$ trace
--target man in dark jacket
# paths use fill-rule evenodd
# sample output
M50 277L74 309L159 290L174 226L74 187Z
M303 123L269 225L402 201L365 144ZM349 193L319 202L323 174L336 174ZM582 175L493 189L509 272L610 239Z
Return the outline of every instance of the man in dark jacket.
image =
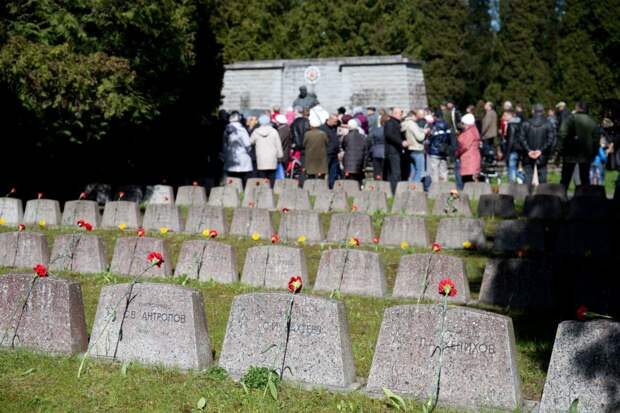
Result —
M357 119L350 119L348 125L349 133L343 138L342 147L344 152L343 159L344 174L347 179L352 179L356 180L361 184L364 177L364 168L368 153L368 144L366 139L360 132L361 127Z
M501 148L505 156L508 178L509 182L513 183L517 182L519 160L522 153L522 149L520 141L521 122L521 118L515 115L512 110L504 111L504 120L506 124L505 128L505 132L502 137Z
M527 185L532 185L534 166L536 166L540 183L546 183L547 179L547 163L553 147L555 139L555 130L552 124L548 121L544 115L544 108L542 104L536 104L533 108L533 117L522 124L519 140L524 152L523 161Z
M292 149L300 152L300 160L302 167L305 167L305 154L304 147L303 143L305 134L310 128L309 119L309 110L307 108L297 112L302 114L299 116L291 123ZM305 176L303 172L301 172L299 178L302 183L304 182Z
M283 157L280 161L283 165L285 169L289 161L289 154L291 147L292 143L291 130L289 126L285 115L279 114L275 117L275 121L277 125L276 127L281 140L283 152Z
M448 166L447 161L449 150L451 143L451 131L449 125L443 118L443 112L437 112L433 118L432 127L429 139L429 170L432 182L448 182Z
M556 129L559 134L559 130L562 124L571 114L569 110L567 109L566 104L566 103L562 101L556 104L556 120L557 118Z
M323 125L321 125L320 129L327 134L328 138L327 148L328 170L328 181L329 189L333 189L335 181L341 175L339 165L338 154L340 150L340 141L337 134L338 124L338 119L337 115L332 114Z
M395 194L397 184L401 179L401 155L403 148L403 138L401 134L401 126L402 110L396 107L391 110L390 119L384 124L385 152L385 158L387 174L387 177L391 185L392 190Z

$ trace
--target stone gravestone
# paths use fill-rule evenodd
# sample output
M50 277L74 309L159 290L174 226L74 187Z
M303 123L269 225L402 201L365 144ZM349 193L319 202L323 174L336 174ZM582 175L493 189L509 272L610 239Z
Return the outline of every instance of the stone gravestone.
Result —
M428 209L427 194L423 192L411 191L404 191L395 196L392 208L392 214L400 213L408 215L428 215Z
M575 187L574 197L590 197L602 199L607 199L607 195L606 193L605 186L601 185L580 185Z
M323 240L323 230L319 214L318 212L302 211L290 211L281 215L278 234L282 240L296 241L300 236L304 236L307 242L319 242Z
M174 190L172 186L166 185L155 185L153 186L147 186L146 191L145 200L147 204L175 204L174 194Z
M55 237L50 261L50 270L78 272L79 273L97 273L106 271L108 265L105 253L103 241L99 237L83 233L59 235Z
M251 366L271 368L279 372L284 364L284 379L306 384L337 389L354 388L355 370L345 308L342 302L321 297L272 292L239 295L234 298L218 365L224 368L235 378L241 378ZM287 333L287 315L290 311L290 326Z
M383 192L388 198L393 196L390 184L390 182L386 181L382 181L369 180L365 181L363 190L370 192Z
M37 224L43 219L48 226L56 226L61 224L61 216L60 205L57 200L41 199L36 199L27 201L24 217L24 224Z
M322 193L328 192L329 190L327 182L325 179L306 179L303 185L303 189L307 191L310 195L317 196Z
M190 185L188 186L183 186L179 187L177 191L177 195L175 203L178 206L201 206L207 204L207 197L205 188L201 186L196 186Z
M211 189L209 196L208 205L211 206L223 207L236 208L240 205L239 199L239 195L236 189L232 186L226 186L224 187L215 187Z
M191 278L197 279L201 281L208 281L212 279L220 283L230 283L238 281L238 275L236 259L236 253L234 247L223 243L209 240L188 240L183 242L176 265L175 272L175 276L179 276L186 275Z
M241 282L250 285L258 287L284 289L288 288L288 283L291 277L296 276L300 276L308 289L309 287L309 280L304 250L300 248L280 246L259 246L248 248L242 274Z
M545 261L516 258L509 259L490 259L486 264L479 296L479 302L503 307L536 310L557 310L557 305L553 275L553 271L550 264Z
M142 219L140 211L137 203L128 201L113 201L105 204L105 206L101 226L105 228L117 228L120 224L124 224L129 228L137 228L141 226Z
M419 217L399 216L386 216L381 229L380 244L388 246L400 246L404 240L411 246L424 247L428 247L430 243L429 235L424 218Z
M606 223L597 223L577 221L569 221L560 227L556 247L556 252L562 255L573 256L593 256L598 257L607 255L611 253L610 242L613 239L611 227Z
M328 190L323 192L319 192L316 196L313 209L314 211L328 213L326 212L341 211L348 211L349 209L347 198L345 192L336 192Z
M296 179L292 179L286 178L288 179L280 179L276 180L274 184L273 191L275 194L279 195L288 190L295 190L300 189L299 185L299 181Z
M437 301L444 298L437 293L439 282L443 279L448 277L452 279L458 292L456 296L448 298L450 302L466 303L470 300L469 284L463 259L452 256L434 253L414 254L401 256L392 296L398 298L406 298L423 299Z
M387 200L385 193L376 191L372 192L364 191L366 192L359 192L355 195L353 203L352 209L359 212L365 212L371 215L378 211L385 213L389 212L388 211Z
M134 361L146 364L185 369L205 369L213 362L204 308L202 293L198 290L175 285L155 283L137 283L131 290L131 300L128 306L126 297L129 293L130 284L118 284L103 287L100 294L90 342L90 352L95 357L125 362Z
M47 241L45 235L39 233L27 232L5 232L0 234L0 267L32 268L38 264L48 265L49 261L49 253Z
M345 192L348 197L354 197L360 190L359 183L354 180L345 179L343 180L336 180L333 187L333 191L338 192Z
M85 351L88 343L82 295L80 284L76 281L54 276L39 278L33 283L34 273L11 273L0 277L0 347L9 347L13 344L17 347L24 347L47 353L79 353ZM27 305L25 311L20 312L27 298Z
M575 196L570 200L567 218L569 220L602 221L611 218L612 205L612 201L595 196L583 196Z
M514 200L518 202L523 202L526 197L530 195L530 191L529 186L525 184L511 183L504 183L499 186L499 194L509 195L513 196Z
M202 206L191 206L188 210L188 214L185 226L185 232L197 234L201 234L205 230L216 230L221 235L225 235L228 233L224 210L222 207Z
M405 192L410 192L408 191L417 192L424 192L423 185L420 183L414 183L406 181L401 181L397 183L396 190L396 196Z
M493 248L495 252L511 252L521 250L524 252L530 251L543 252L545 249L545 242L546 236L544 224L538 220L505 220L498 222L496 230Z
M567 412L573 400L579 399L578 412L617 412L620 407L620 323L606 320L584 321L564 321L558 326L539 411L545 413Z
M521 407L522 399L513 326L510 318L488 312L462 307L451 307L447 309L443 338L444 347L439 394L439 405L478 411L489 409L516 410ZM380 331L368 379L367 390L372 393L382 393L382 388L387 388L398 394L425 402L435 394L436 372L439 354L435 347L440 345L440 327L442 323L442 305L402 305L386 309Z
M330 226L327 236L327 241L336 243L347 242L353 238L357 238L362 243L371 243L373 239L373 232L371 220L369 215L361 213L336 213L331 216Z
M479 197L478 210L478 217L488 217L509 218L513 218L517 216L517 213L514 204L514 199L511 195L495 194L484 194Z
M314 290L328 292L339 291L345 294L361 295L379 297L385 296L387 292L387 283L384 272L384 266L379 253L353 249L331 249L322 252L315 283Z
M479 199L483 195L488 195L493 193L492 188L490 184L486 182L466 182L463 189L462 193L468 195L470 199L474 200Z
M252 208L271 209L275 209L275 204L274 200L273 191L271 188L263 186L256 187L249 187L245 193L243 198L242 205L244 207Z
M242 179L241 178L231 177L227 177L223 183L222 186L231 186L237 189L237 192L240 193L244 192L243 183Z
M433 199L437 198L440 194L449 194L452 190L456 190L456 184L453 182L433 182L430 187L428 193L429 198Z
M310 203L308 192L304 190L296 189L286 189L280 194L277 205L277 209L281 210L284 208L291 210L312 210Z
M248 188L262 186L267 188L271 188L270 182L269 179L265 178L248 178L246 182L245 191L243 192L248 192Z
M165 244L164 240L155 238L145 237L126 237L122 238L117 238L110 269L111 272L119 274L135 276L141 275L145 277L160 276L167 276L172 275L172 266L170 260L171 257ZM150 252L158 252L162 254L165 262L160 267L154 266L152 268L146 258ZM148 271L144 271L148 268Z
M464 218L444 218L440 220L437 230L436 242L440 243L444 248L451 248L455 249L464 248L464 242L471 242L472 247L477 249L484 248L486 240L483 229L483 224L480 219Z
M235 208L233 214L233 216L230 228L230 234L239 236L250 237L256 232L263 239L270 239L274 232L270 213L266 210L253 208Z
M556 183L543 183L533 188L533 195L552 195L558 197L562 201L566 201L566 192L562 184Z
M95 228L101 225L101 216L97 202L85 200L74 200L65 202L62 218L62 225L70 227L77 225L77 221L82 219L90 223Z
M539 195L526 196L523 213L525 216L532 219L553 220L557 220L561 218L562 214L562 201L560 197L554 195L543 194Z
M5 224L10 225L17 225L23 221L23 207L22 202L20 199L5 197L0 198L0 219L4 220Z
M472 213L468 194L460 193L456 196L446 193L442 194L437 194L435 198L435 202L433 206L432 215L439 216L460 216L471 217Z
M168 228L170 231L179 232L183 231L183 223L179 207L172 204L169 205L165 204L153 204L151 203L146 206L146 210L144 215L143 224L144 229L149 230L158 230L161 228Z

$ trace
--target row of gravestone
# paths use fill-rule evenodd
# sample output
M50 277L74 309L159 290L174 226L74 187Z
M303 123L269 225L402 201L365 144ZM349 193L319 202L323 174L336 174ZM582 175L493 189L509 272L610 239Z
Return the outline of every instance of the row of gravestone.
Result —
M145 283L112 285L102 288L89 343L87 336L81 289L77 282L57 277L33 279L32 274L9 274L0 278L0 346L24 347L49 353L78 353L88 351L89 356L115 361L140 363L185 369L204 369L214 363L201 291L175 285ZM399 305L385 310L365 390L371 394L380 394L385 387L400 395L424 401L436 394L440 404L459 408L517 410L523 405L512 319L476 309L435 305ZM284 293L252 293L234 297L218 362L234 378L239 379L253 366L268 367L282 373L284 379L306 385L334 389L356 389L361 381L356 375L346 310L342 301L313 296ZM565 321L558 326L539 412L567 411L572 401L579 398L579 411L605 412L617 411L620 368L620 323L608 321L577 322ZM441 381L437 389L437 364L441 362Z

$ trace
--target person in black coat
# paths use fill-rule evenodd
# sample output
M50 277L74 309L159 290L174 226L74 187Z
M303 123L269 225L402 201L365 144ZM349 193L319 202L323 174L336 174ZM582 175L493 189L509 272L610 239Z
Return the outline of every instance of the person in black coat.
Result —
M334 184L336 179L341 176L338 157L340 150L340 141L337 132L339 122L337 115L332 114L320 128L322 130L327 134L328 138L327 150L328 166L328 183L329 189L333 189Z
M544 108L542 104L536 104L533 108L533 117L527 121L523 122L520 132L519 141L524 152L523 161L526 179L526 184L531 185L533 177L534 166L536 166L540 183L546 183L547 173L547 167L548 160L555 142L555 128L544 116Z
M342 144L342 148L344 152L343 159L344 174L347 179L352 179L356 180L361 184L364 177L364 168L368 153L368 145L365 137L359 131L360 125L356 119L349 120L347 125L349 130L348 134L344 138Z
M401 179L401 156L403 149L403 140L400 123L402 118L403 112L400 108L394 107L391 112L390 119L384 124L385 154L385 166L387 179L389 180L393 193L395 193L397 184Z

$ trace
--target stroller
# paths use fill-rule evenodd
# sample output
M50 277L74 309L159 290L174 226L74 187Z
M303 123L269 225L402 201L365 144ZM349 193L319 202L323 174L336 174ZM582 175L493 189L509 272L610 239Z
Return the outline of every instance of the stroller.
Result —
M303 172L303 168L301 162L301 153L299 150L295 150L291 149L289 152L289 161L286 168L286 178L299 179Z

